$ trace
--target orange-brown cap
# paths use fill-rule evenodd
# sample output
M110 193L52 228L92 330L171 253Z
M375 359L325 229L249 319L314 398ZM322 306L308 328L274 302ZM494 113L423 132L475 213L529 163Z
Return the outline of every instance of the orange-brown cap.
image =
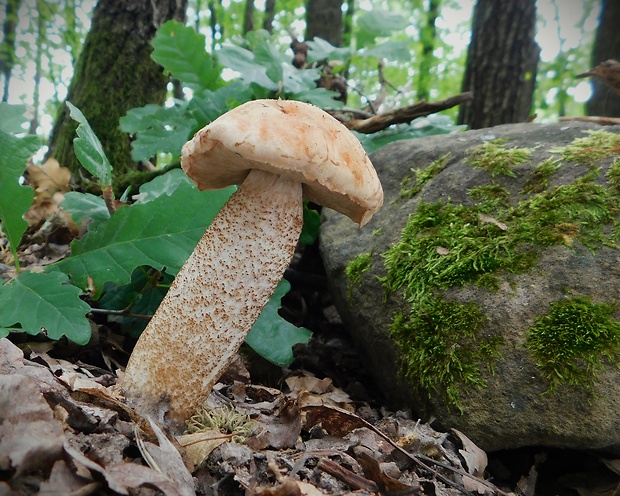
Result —
M292 178L302 183L304 198L343 213L363 226L383 204L383 191L375 170L359 141L347 128L326 112L310 104L289 100L255 100L243 104L228 112L202 129L183 147L181 161L183 170L196 184L199 189L217 189L243 182L251 169L258 169Z

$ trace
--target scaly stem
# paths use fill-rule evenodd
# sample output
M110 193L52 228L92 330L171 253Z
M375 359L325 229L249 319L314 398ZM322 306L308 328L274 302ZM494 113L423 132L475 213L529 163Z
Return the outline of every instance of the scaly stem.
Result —
M166 415L173 424L179 424L191 416L210 393L213 385L233 359L254 322L273 293L292 257L303 223L302 187L299 182L254 169L217 215L176 277L169 291L136 345L120 385L131 404L142 414L153 414L160 418Z

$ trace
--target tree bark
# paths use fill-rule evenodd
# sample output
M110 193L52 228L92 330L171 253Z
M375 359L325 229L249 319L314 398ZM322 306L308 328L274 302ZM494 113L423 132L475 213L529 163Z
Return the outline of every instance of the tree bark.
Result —
M441 6L441 0L430 0L426 17L426 25L421 28L422 57L420 62L417 89L417 100L428 100L430 96L430 90L431 70L435 62L434 51L436 43L437 32L436 27L436 22Z
M22 0L8 0L5 7L5 18L3 24L3 39L0 45L0 71L4 77L4 81L2 99L3 102L7 102L9 94L9 85L13 68L15 61L15 30L17 22L17 14Z
M616 0L602 0L599 24L595 38L591 60L591 68L610 59L614 59L620 62L620 3ZM593 92L591 97L586 104L586 111L588 115L613 117L620 117L620 95L616 94L605 84L597 78L592 78L591 83Z
M465 124L474 129L489 127L501 124L527 121L531 110L540 48L535 41L535 31L536 15L535 0L478 0L474 9L472 36L468 52L462 91L473 91L474 97L472 101L461 106L458 119L458 124Z
M266 0L265 5L264 11L263 28L271 34L273 33L273 24L275 17L275 4L276 4L275 0Z
M101 142L104 150L113 167L113 183L119 188L122 177L136 169L130 155L130 141L128 136L119 130L119 119L131 108L143 106L149 103L164 103L167 80L160 66L151 59L152 46L151 41L157 30L166 20L173 19L184 20L186 0L99 0L94 12L91 29L88 34L76 65L74 74L66 99L81 110ZM67 107L63 104L51 135L49 156L56 158L62 166L69 167L78 186L86 187L89 183L73 151L73 141L77 124L69 115Z
M342 8L343 0L308 0L306 3L306 28L305 41L311 40L316 37L322 38L335 46L342 46L343 23Z
M254 30L254 13L255 9L254 0L246 0L244 12L243 33L244 35L249 32Z
M348 0L346 3L346 8L343 19L343 27L342 31L343 33L343 37L342 42L344 47L350 47L352 42L353 26L353 19L355 11L355 0Z

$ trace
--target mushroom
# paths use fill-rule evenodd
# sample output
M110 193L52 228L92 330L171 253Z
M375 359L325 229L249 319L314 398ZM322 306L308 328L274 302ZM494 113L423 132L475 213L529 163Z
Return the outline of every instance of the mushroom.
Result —
M355 136L332 116L312 105L295 101L255 100L241 105L223 115L198 132L182 149L182 168L201 190L222 188L236 183L241 185L217 215L176 277L166 296L136 344L121 382L121 388L129 402L140 413L165 417L173 425L178 425L191 416L208 396L215 382L235 357L248 332L273 293L292 257L302 228L304 199L338 210L363 227L383 203L383 190L372 164Z

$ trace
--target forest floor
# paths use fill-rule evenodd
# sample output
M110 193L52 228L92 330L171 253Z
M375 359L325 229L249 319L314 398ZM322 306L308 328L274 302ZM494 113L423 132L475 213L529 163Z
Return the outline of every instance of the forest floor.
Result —
M434 495L483 494L611 496L620 494L620 461L604 459L600 454L533 447L486 454L467 438L467 432L435 430L433 423L420 421L413 412L395 409L375 382L351 341L331 301L318 251L314 245L297 255L286 274L293 290L283 299L282 316L293 323L313 330L311 342L296 349L294 364L284 369L269 364L246 348L216 386L201 417L194 417L184 436L165 435L154 422L139 417L120 401L114 387L117 372L128 359L133 343L98 314L93 314L94 339L85 348L16 333L0 347L0 494L86 495L145 494L190 495L312 495L329 494ZM10 274L10 267L0 258L0 273ZM36 262L37 250L21 247ZM24 351L24 359L12 343Z

